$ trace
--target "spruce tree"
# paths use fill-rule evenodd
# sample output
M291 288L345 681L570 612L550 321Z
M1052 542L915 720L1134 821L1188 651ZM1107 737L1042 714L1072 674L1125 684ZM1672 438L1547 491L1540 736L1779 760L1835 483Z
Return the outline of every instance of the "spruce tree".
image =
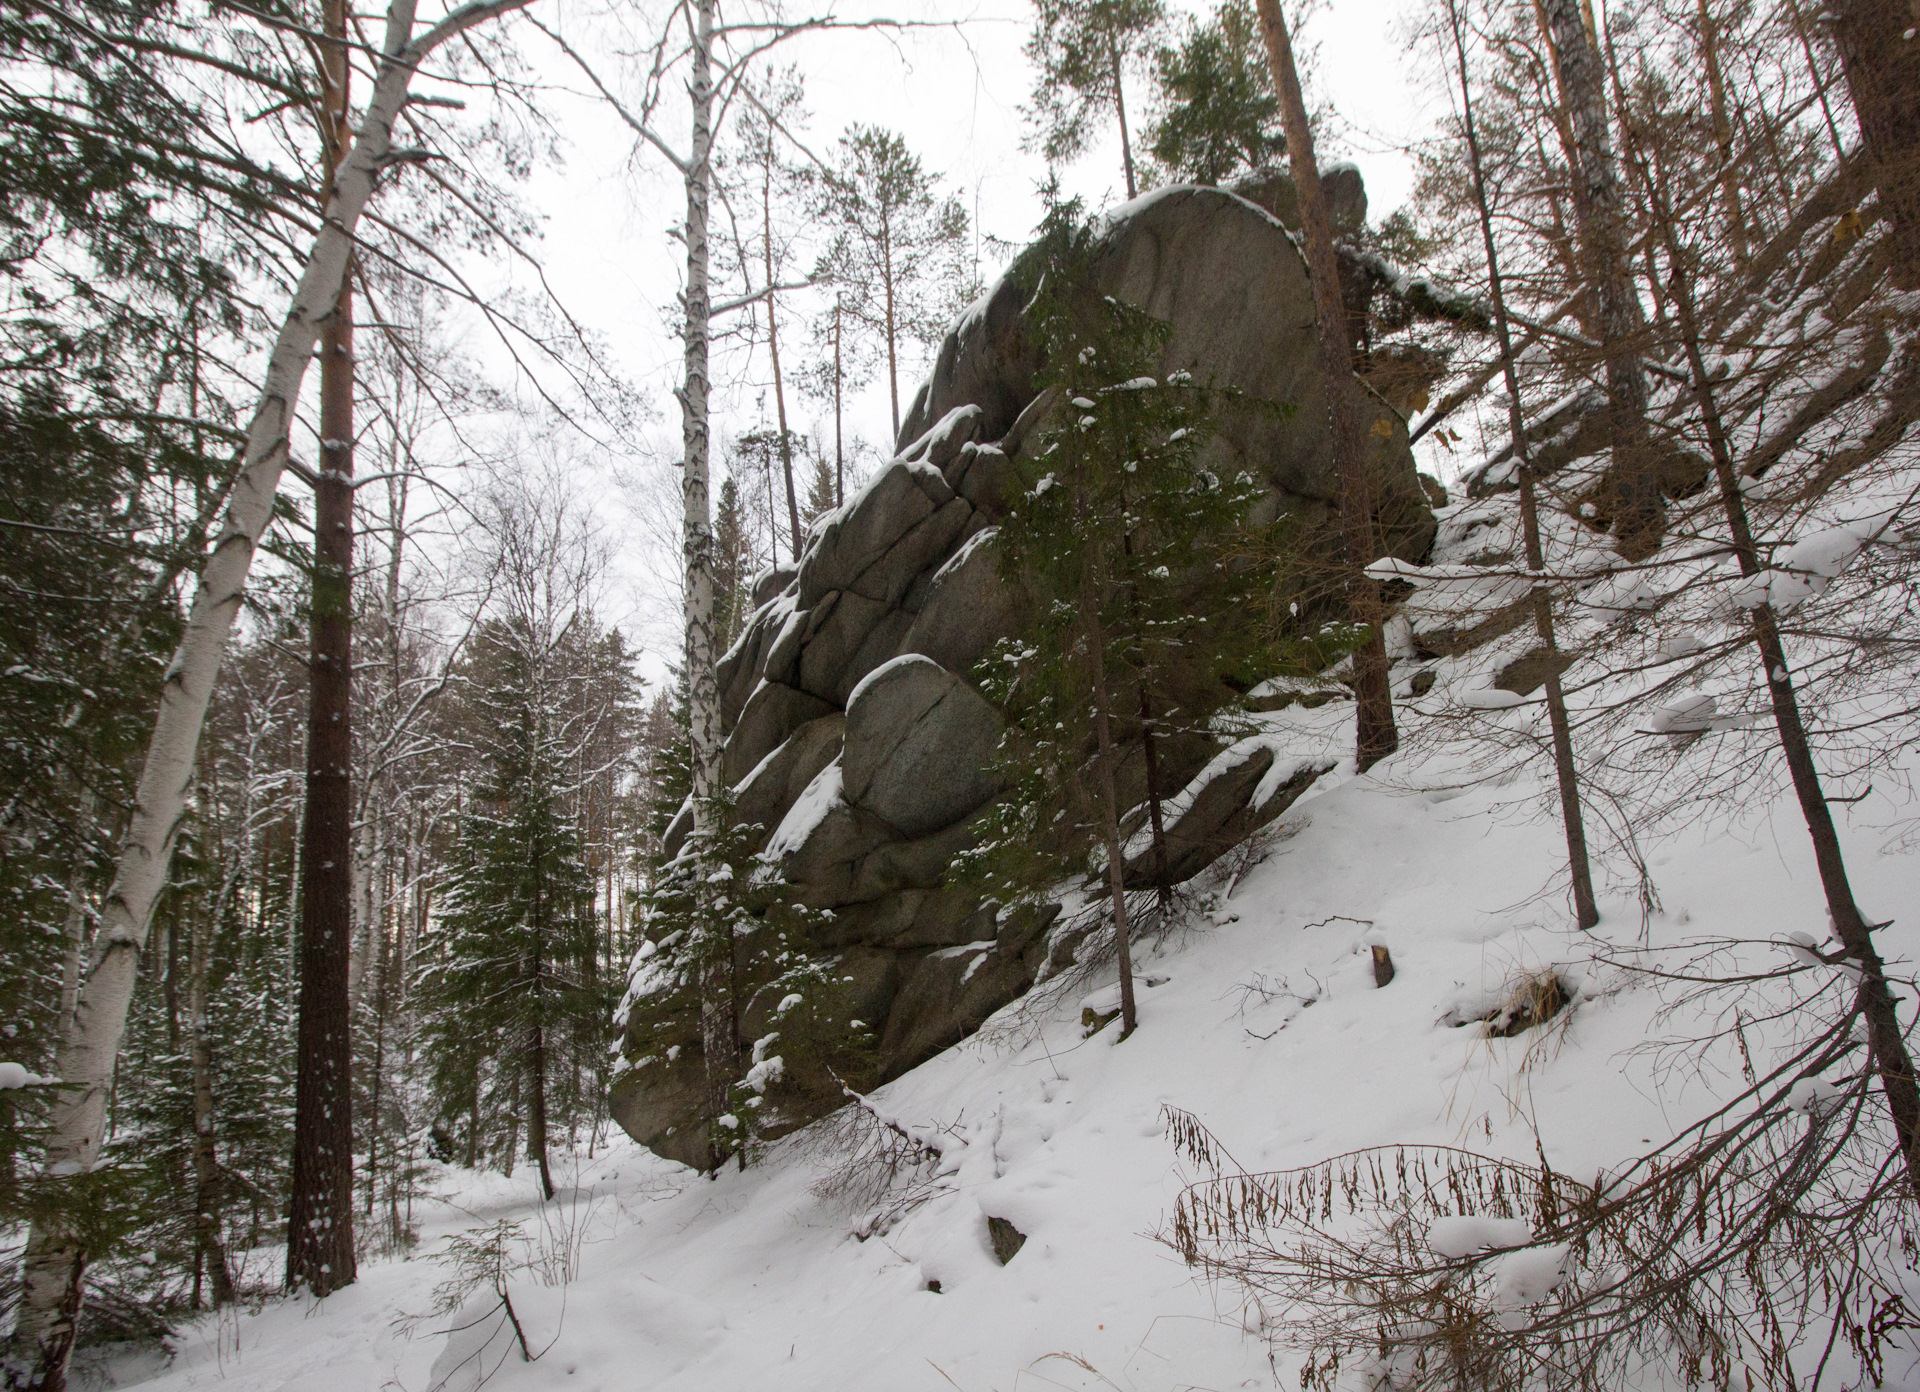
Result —
M1163 106L1150 132L1150 153L1163 168L1179 179L1204 184L1221 184L1238 174L1278 163L1287 151L1277 102L1264 58L1258 24L1248 0L1223 0L1208 20L1191 20L1178 44L1160 46L1155 55L1155 77Z
M556 1080L581 1056L597 1061L609 1005L591 970L597 948L594 883L584 841L566 800L570 761L553 649L569 642L541 643L532 625L518 618L488 621L478 635L469 681L481 775L460 824L432 963L425 974L429 1062L445 1112L456 1115L463 1102L473 1118L506 1113L526 1119L528 1156L537 1163L545 1197L554 1193L548 1150L556 1111L550 1105Z
M735 479L730 475L722 483L714 529L713 556L715 601L714 631L716 647L724 653L738 635L746 620L755 563L754 546Z
M824 452L816 449L814 453L814 469L802 515L804 521L808 526L838 505L840 490L834 463Z
M1125 896L1127 860L1157 851L1160 790L1149 787L1146 829L1129 838L1116 775L1125 733L1144 736L1151 785L1153 738L1171 722L1202 731L1280 658L1265 621L1281 555L1276 536L1252 531L1247 521L1261 490L1245 472L1224 478L1208 467L1214 413L1226 394L1178 370L1160 376L1170 327L1134 306L1089 290L1096 239L1072 204L1053 209L1026 272L1039 282L1028 324L1045 349L1041 386L1058 391L1060 403L1034 448L1018 459L1024 493L1003 522L997 546L1003 576L1022 598L1022 627L989 660L986 685L1011 720L1000 762L1013 791L992 810L965 872L1004 904L1033 899L1077 872L1105 876L1112 899L1121 975L1123 1038L1134 1026Z
M871 1066L874 1042L868 1023L854 1018L848 980L836 971L836 957L814 946L823 915L796 903L756 852L766 828L735 823L730 804L714 806L711 824L724 830L697 832L679 856L659 865L645 902L644 940L631 968L627 993L616 1016L630 1043L620 1069L667 1067L696 1050L704 1098L700 1112L709 1175L734 1158L743 1169L757 1157L767 1140L831 1106L845 1082L862 1085ZM719 1029L707 1013L718 1009Z

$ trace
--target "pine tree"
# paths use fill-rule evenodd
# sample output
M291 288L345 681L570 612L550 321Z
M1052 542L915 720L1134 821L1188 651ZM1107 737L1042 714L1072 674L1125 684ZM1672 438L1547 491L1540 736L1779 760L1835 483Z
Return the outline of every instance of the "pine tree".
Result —
M1125 72L1165 18L1162 0L1035 0L1035 27L1023 51L1037 71L1033 105L1028 114L1037 129L1039 146L1051 165L1074 158L1092 141L1094 121L1111 112L1117 123L1121 142L1125 190L1129 199L1139 192L1125 101Z
M1202 184L1222 184L1240 173L1276 164L1287 150L1256 21L1249 0L1223 0L1208 20L1191 20L1177 45L1162 45L1155 54L1154 73L1163 108L1151 129L1149 149L1154 159L1176 178Z
M899 389L903 352L909 345L931 343L943 331L953 312L971 297L971 281L963 264L968 218L958 199L938 193L937 183L899 135L880 128L855 125L841 139L837 164L817 177L815 213L835 237L819 271L838 288L841 312L847 321L878 335L884 348L893 434L899 434L902 416Z
M469 682L482 773L460 825L432 962L422 983L427 1000L429 1060L445 1112L464 1102L471 1116L514 1111L527 1121L527 1153L538 1165L544 1195L554 1195L548 1151L557 1111L551 1104L556 1081L577 1057L597 1059L609 1003L587 968L597 952L593 881L579 828L567 805L569 735L557 699L556 644L542 641L533 626L518 618L488 621L477 637Z

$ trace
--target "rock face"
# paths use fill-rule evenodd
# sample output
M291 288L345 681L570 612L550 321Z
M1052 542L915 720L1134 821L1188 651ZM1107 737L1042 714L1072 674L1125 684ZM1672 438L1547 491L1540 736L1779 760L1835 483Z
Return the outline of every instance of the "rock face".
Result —
M1226 413L1214 444L1215 468L1248 469L1272 488L1275 504L1314 522L1331 519L1339 495L1328 435L1324 388L1315 355L1313 302L1303 256L1275 217L1246 199L1212 188L1174 187L1146 195L1118 210L1095 263L1096 290L1139 305L1173 326L1162 366L1238 387L1256 401L1278 405L1279 412L1250 407ZM903 449L961 405L979 406L977 438L994 441L1009 434L1035 399L1039 349L1022 330L1022 315L1028 295L1016 268L968 311L942 344L934 370L915 398L902 430ZM1360 409L1376 511L1390 553L1412 560L1426 554L1435 526L1408 449L1405 420L1363 385Z
M946 880L953 858L973 843L972 821L999 792L991 766L1004 721L975 683L976 665L1014 626L1013 594L998 572L994 544L1021 452L1054 404L1034 386L1039 354L1021 324L1027 296L1019 264L953 327L908 417L897 456L816 531L798 566L771 574L755 588L756 611L717 669L726 742L721 762L742 820L764 828L759 882L782 881L802 904L832 912L819 946L833 953L881 1042L883 1073L892 1077L955 1042L1032 985L1050 958L1051 913L998 914ZM1113 214L1097 258L1095 291L1127 297L1173 325L1163 370L1183 369L1282 406L1282 411L1244 410L1223 422L1215 467L1246 468L1266 483L1269 506L1328 521L1337 501L1305 263L1279 221L1252 203L1216 189L1174 188L1135 201ZM1158 746L1162 780L1170 793L1166 880L1186 880L1295 800L1323 766L1277 767L1273 750L1227 750L1199 736ZM1370 395L1363 409L1388 427L1367 436L1380 519L1396 555L1423 558L1434 528L1397 413ZM635 1139L672 1155L695 1096L684 1059L676 1068L628 1071L614 1087L613 1114ZM1125 797L1142 795L1144 762L1135 748L1117 771ZM1133 854L1133 874L1146 883L1157 868ZM687 830L685 816L667 834L670 851Z

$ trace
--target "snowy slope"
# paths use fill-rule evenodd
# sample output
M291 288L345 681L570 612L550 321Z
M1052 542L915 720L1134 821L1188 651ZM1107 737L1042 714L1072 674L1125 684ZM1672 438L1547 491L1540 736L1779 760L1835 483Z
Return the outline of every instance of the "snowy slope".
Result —
M1513 815L1533 791L1523 784L1455 792L1440 756L1399 758L1363 779L1330 777L1284 819L1267 855L1189 929L1143 954L1140 1032L1116 1046L1114 1026L1083 1039L1077 994L1025 1029L995 1030L936 1058L875 1096L894 1117L956 1137L943 1190L881 1237L853 1237L861 1218L810 1192L826 1161L785 1144L760 1168L707 1181L625 1144L580 1165L577 1192L549 1211L580 1237L573 1280L551 1286L524 1272L509 1287L538 1362L521 1362L498 1315L479 1307L404 1331L395 1321L426 1309L445 1268L420 1257L365 1266L360 1284L318 1306L285 1304L185 1330L172 1368L145 1385L158 1392L214 1386L256 1392L471 1388L480 1369L494 1389L796 1389L891 1392L1059 1387L1149 1389L1297 1386L1294 1369L1245 1328L1234 1292L1204 1289L1155 1237L1186 1177L1163 1133L1162 1104L1196 1113L1247 1168L1285 1168L1376 1143L1439 1141L1532 1159L1537 1135L1557 1170L1586 1175L1666 1137L1710 1098L1712 1078L1667 1072L1640 1046L1677 1025L1656 1022L1657 992L1596 967L1551 884L1564 852L1555 822ZM1652 942L1692 933L1765 940L1796 930L1823 933L1824 915L1803 832L1785 801L1734 830L1697 830L1653 849L1650 866L1664 909L1646 923ZM1850 808L1849 850L1862 903L1885 918L1920 894L1920 861L1880 850L1897 809L1872 799ZM1518 972L1558 964L1581 991L1562 1028L1501 1040L1450 1022L1486 1012ZM429 1216L421 1249L503 1215L530 1219L533 1182L447 1173L448 1199ZM1286 714L1303 746L1341 738L1351 707ZM1623 893L1603 900L1603 935L1619 944L1641 939L1639 900ZM987 1217L1008 1218L1029 1240L1003 1269L989 1247ZM1399 975L1375 990L1368 949L1388 945ZM1883 934L1889 956L1910 961L1918 944L1905 924Z

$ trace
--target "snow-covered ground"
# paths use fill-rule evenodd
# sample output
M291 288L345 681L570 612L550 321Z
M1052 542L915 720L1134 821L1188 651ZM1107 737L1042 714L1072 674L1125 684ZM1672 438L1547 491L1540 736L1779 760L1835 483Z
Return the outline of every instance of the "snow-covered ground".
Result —
M879 1091L875 1101L904 1123L946 1130L952 1171L934 1196L881 1235L855 1236L864 1217L812 1192L829 1160L785 1144L757 1168L707 1181L623 1142L578 1165L573 1188L542 1211L531 1180L448 1170L414 1258L365 1264L359 1284L320 1303L282 1303L184 1329L172 1365L142 1385L159 1392L218 1386L240 1392L467 1389L565 1388L588 1392L832 1389L836 1392L1120 1387L1139 1392L1298 1385L1295 1368L1248 1328L1234 1291L1204 1288L1156 1236L1188 1175L1164 1134L1163 1105L1196 1114L1246 1168L1281 1169L1380 1142L1446 1142L1531 1161L1537 1137L1556 1169L1579 1176L1649 1148L1706 1105L1714 1080L1642 1047L1686 1023L1658 1018L1660 992L1595 965L1552 883L1565 851L1555 821L1514 815L1526 783L1453 791L1443 755L1403 756L1365 777L1330 775L1277 826L1266 855L1185 930L1142 954L1139 1033L1118 1045L1115 1025L1083 1038L1079 992L1023 1026L1011 1008L985 1032ZM1651 942L1696 935L1768 941L1798 930L1824 935L1824 911L1803 828L1786 799L1646 846L1662 909L1643 924ZM508 1287L536 1361L524 1362L490 1296L456 1314L416 1321L450 1271L432 1258L449 1236L505 1218L522 1220L537 1258L566 1281L517 1270ZM1920 892L1920 861L1887 831L1901 809L1871 798L1848 808L1847 844L1859 898L1876 918L1901 914ZM1521 974L1554 965L1580 990L1560 1027L1493 1040L1475 1023ZM1604 898L1601 934L1616 946L1642 941L1641 900L1625 891ZM1287 713L1304 743L1342 738L1351 706ZM989 1245L988 1217L1008 1219L1028 1240L1004 1268ZM1881 934L1890 958L1909 962L1920 944L1906 922ZM1376 990L1370 947L1388 946L1399 974ZM1911 1368L1889 1367L1889 1385L1920 1385Z

